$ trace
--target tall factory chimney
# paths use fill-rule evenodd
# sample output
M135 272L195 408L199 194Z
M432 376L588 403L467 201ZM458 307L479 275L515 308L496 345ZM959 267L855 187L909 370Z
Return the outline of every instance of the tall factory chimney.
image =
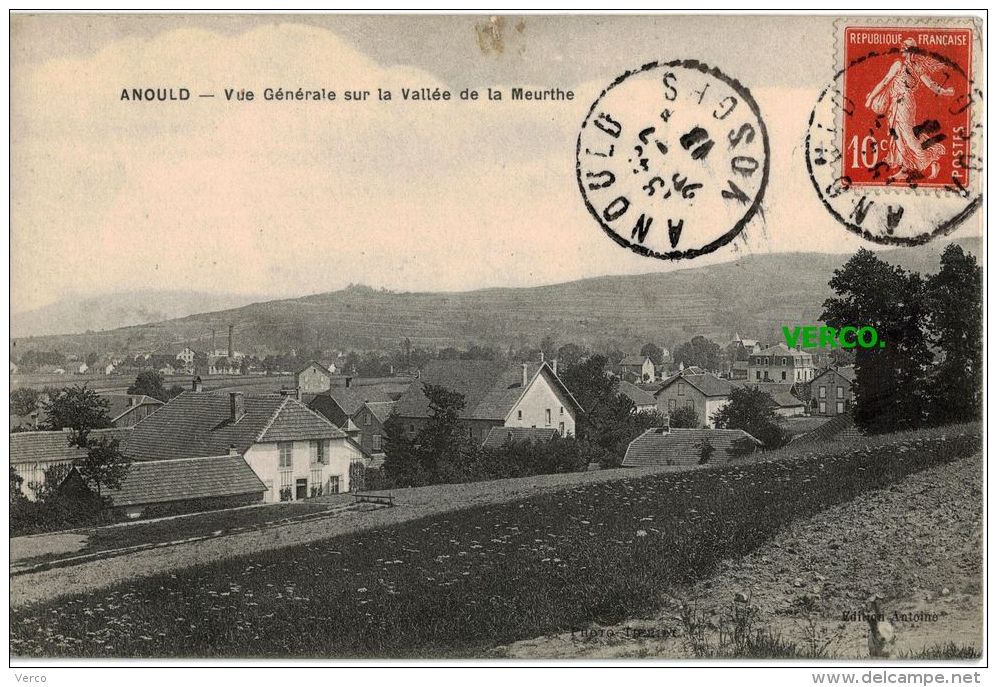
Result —
M228 358L234 358L234 347L233 336L234 326L231 324L229 324L228 329Z

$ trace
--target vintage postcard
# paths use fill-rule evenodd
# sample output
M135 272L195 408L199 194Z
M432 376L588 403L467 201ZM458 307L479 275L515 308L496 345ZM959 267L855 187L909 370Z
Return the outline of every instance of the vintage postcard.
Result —
M183 660L499 659L501 665L559 659L649 665L793 661L858 676L857 666L935 666L942 682L978 681L985 658L983 305L986 61L985 16L148 14L13 13L10 17L10 220L9 653L28 678L54 661Z

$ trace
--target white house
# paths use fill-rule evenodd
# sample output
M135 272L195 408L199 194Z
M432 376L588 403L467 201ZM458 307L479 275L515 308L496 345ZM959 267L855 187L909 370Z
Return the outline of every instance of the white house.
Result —
M442 386L462 394L466 402L459 419L474 439L484 443L491 427L552 428L562 436L573 436L576 431L576 417L583 410L556 374L556 363L509 363L501 361L474 361L449 360L429 362L421 371L419 382L410 386L395 405L395 411L410 432L415 433L429 417L429 403L423 391L425 384Z
M266 487L264 501L297 500L350 490L350 465L355 462L363 462L364 454L355 442L323 416L313 411L293 397L274 394L211 393L202 391L195 379L195 390L181 394L133 427L125 453L134 460L145 461L225 455L241 455Z
M730 383L709 373L692 374L682 371L666 380L655 395L659 412L669 416L679 408L690 408L696 413L698 427L715 427L712 415L728 403L732 387Z

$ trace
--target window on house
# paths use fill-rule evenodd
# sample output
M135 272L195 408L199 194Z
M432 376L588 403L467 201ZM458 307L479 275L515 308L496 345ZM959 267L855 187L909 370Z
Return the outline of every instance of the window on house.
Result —
M312 464L327 464L327 442L324 440L314 440L310 442L310 455Z
M760 380L761 378L761 372L760 370L756 370L756 380Z
M827 406L826 401L821 401L819 404L819 412L822 414L826 414L827 410Z
M692 409L694 408L694 404L692 400L687 400L686 403L686 407Z
M564 416L564 408L562 405L560 408L560 415Z
M381 450L381 434L372 434L372 447L375 452Z
M332 494L338 494L340 491L340 476L330 476L328 480L328 489L327 493Z
M679 396L684 396L684 384L680 383L677 386Z
M672 398L673 399L668 399L668 407L669 411L675 410L676 406L676 399Z
M364 422L366 426L370 426L371 424L371 414L366 412Z
M826 398L826 394L827 390L826 386L820 385L818 391L819 391L818 396L820 399Z
M522 410L518 410L517 413L517 418L518 420L522 420L523 418L523 414Z
M782 359L782 365L785 366L786 366L787 362L785 361L787 360L784 356Z
M549 426L551 425L551 409L547 408L549 409L546 409L545 414L546 425Z
M787 378L787 374L786 371L782 371L781 374L781 378L784 382Z
M291 469L293 466L293 442L278 442L279 458L279 467L282 469Z
M414 424L410 424L409 427L409 432L414 434L415 430Z
M839 386L835 389L837 389L837 398L839 399L843 399L844 397L844 388L840 386Z
M844 403L840 401L836 402L836 413L841 415L844 411Z
M565 423L560 421L559 426L559 433L561 437L565 437Z

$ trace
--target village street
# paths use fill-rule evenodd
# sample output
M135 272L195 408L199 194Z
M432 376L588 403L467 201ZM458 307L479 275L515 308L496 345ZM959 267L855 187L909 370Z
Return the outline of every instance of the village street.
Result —
M325 517L289 523L270 528L215 537L94 560L70 566L11 576L10 604L14 607L51 599L61 595L92 591L124 581L255 552L283 548L339 535L382 527L450 511L517 500L547 492L569 489L578 485L632 478L663 472L673 472L680 468L659 466L647 468L628 468L505 479L472 483L435 485L394 491L395 507L367 511L347 510ZM66 557L74 555L71 551L85 544L83 535L55 533L32 537L30 551L66 550ZM342 500L342 495L309 500L315 502ZM18 537L12 540L12 550L18 550ZM177 531L176 538L182 538L182 532Z

